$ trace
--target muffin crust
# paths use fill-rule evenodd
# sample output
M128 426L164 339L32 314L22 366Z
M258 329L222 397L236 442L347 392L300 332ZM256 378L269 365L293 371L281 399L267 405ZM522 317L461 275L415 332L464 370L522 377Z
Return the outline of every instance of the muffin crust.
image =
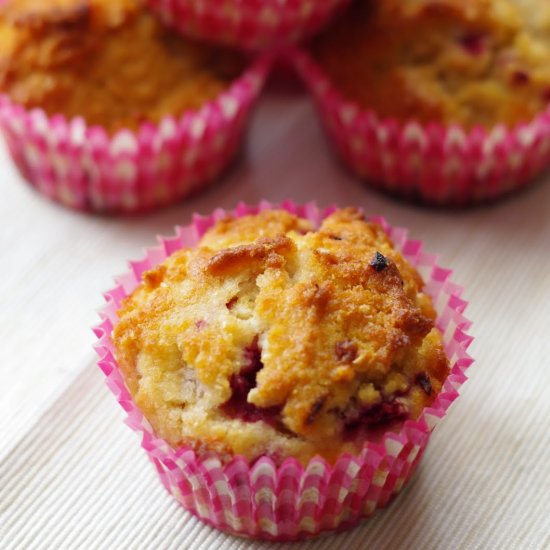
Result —
M119 364L131 393L158 435L175 447L186 444L200 451L213 450L226 456L243 455L251 460L266 454L277 460L293 455L304 463L317 454L332 462L343 451L358 452L366 438L372 439L408 418L417 418L440 390L449 370L439 331L434 326L434 311L417 272L397 253L381 227L367 222L355 209L343 209L326 218L319 229L281 210L220 222L205 235L196 249L181 249L156 268L144 274L143 282L123 304L112 336Z
M165 28L146 9L141 0L9 0L0 9L0 91L9 95L12 100L28 108L41 107L50 115L62 114L68 117L82 116L90 125L101 125L111 132L122 128L137 129L143 121L157 122L165 115L179 116L186 110L197 109L220 94L244 69L244 60L239 53L188 40Z
M313 44L313 54L335 85L346 97L375 112L383 118L392 118L402 121L456 123L468 128L480 125L490 128L500 123L510 126L530 120L548 107L550 100L550 3L535 0L370 0L358 3Z

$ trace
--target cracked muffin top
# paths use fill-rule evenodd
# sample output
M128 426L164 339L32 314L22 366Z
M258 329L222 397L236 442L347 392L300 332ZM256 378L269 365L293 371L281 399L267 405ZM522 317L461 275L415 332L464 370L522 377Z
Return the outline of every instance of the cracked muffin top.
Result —
M62 114L69 118L81 116L91 125L101 125L111 132L124 128L135 130L145 121L158 122L165 115L179 116L186 110L200 108L204 103L217 97L244 69L244 60L239 53L188 40L167 29L147 11L140 0L8 0L0 9L0 92L6 93L12 100L28 108L40 107L50 115Z
M266 455L278 461L291 455L305 463L316 454L332 462L342 452L358 452L363 444L410 417L414 419L435 399L449 371L440 333L434 326L434 311L429 297L422 292L423 283L417 271L397 252L380 226L367 222L357 209L341 209L326 218L319 228L284 211L267 211L254 216L222 220L205 234L196 248L177 251L163 263L143 275L143 282L124 303L112 335L116 356L128 388L158 436L167 440L172 446L189 445L200 451L214 450L227 458L239 454L251 459Z
M480 125L490 128L501 122L509 126L522 122L527 122L546 109L550 102L550 3L537 0L371 0L356 3L350 11L313 43L313 53L336 87L348 98L386 118L394 118L401 121L456 123L468 128Z

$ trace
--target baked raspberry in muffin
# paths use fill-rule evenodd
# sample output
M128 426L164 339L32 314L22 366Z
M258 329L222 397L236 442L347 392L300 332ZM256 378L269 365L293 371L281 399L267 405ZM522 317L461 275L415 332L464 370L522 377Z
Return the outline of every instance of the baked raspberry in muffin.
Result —
M344 96L373 111L382 118L392 118L401 121L456 123L468 129L480 124L488 128L503 123L510 126L529 121L547 108L550 101L550 3L535 0L370 0L358 3L313 43L313 54L334 84Z
M0 91L28 109L36 107L44 109L48 115L62 114L69 118L81 115L89 125L100 125L112 133L121 128L137 129L143 121L157 122L167 115L178 116L188 109L197 109L229 87L231 82L240 75L244 67L242 54L185 39L175 32L167 29L145 8L141 0L7 0L0 9Z
M400 426L406 419L415 419L435 399L450 369L429 297L422 292L423 283L417 271L402 258L380 226L367 222L355 208L335 211L316 229L311 224L284 211L269 211L236 219L224 219L205 234L196 248L179 250L160 265L144 274L142 283L124 302L112 335L117 360L130 392L157 434L175 448L185 444L199 451L214 451L227 458L240 454L251 460L266 455L279 461L291 455L304 463L317 454L332 462L343 452L358 452L366 440L376 440L385 431Z

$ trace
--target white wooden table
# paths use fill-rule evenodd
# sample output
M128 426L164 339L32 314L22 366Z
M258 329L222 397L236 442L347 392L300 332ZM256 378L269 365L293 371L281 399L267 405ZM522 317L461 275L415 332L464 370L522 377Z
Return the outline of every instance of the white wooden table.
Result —
M176 223L187 223L193 211L208 213L216 206L233 207L238 200L256 202L262 198L364 206L367 212L385 215L391 223L409 227L413 236L425 240L428 251L441 253L441 264L454 268L456 282L465 285L475 340L470 352L477 359L463 393L433 437L421 467L404 493L387 509L348 533L301 543L300 548L375 548L465 549L550 548L550 174L525 193L489 208L452 212L422 209L390 200L366 188L340 168L327 147L309 100L299 93L281 92L264 97L251 128L246 155L224 181L187 203L144 217L120 219L80 215L48 202L23 183L1 147L0 312L0 548L130 548L235 549L276 547L226 536L202 525L175 504L162 488L135 435L122 422L123 412L103 384L103 376L95 364L91 327L97 320L95 311L102 303L101 292L111 286L113 275L125 270L125 260L139 257L142 247L154 244L154 234L169 234Z

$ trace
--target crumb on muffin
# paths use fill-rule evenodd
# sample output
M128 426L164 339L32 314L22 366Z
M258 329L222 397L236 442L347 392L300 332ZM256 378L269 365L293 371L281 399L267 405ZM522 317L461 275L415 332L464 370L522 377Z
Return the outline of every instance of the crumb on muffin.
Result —
M435 313L430 298L422 292L423 283L417 271L397 252L381 227L365 220L356 209L341 209L326 218L319 228L284 211L267 211L254 216L222 220L206 233L196 248L179 250L158 266L144 274L142 284L124 301L112 337L118 362L132 396L157 433L175 448L185 443L200 451L213 450L227 457L242 455L252 460L265 454L277 460L292 456L305 463L316 454L332 462L342 451L358 452L366 439L373 439L407 419L414 419L436 398L450 369L439 332L434 326Z
M0 9L0 91L27 108L42 107L49 115L62 114L69 118L81 116L91 125L101 125L111 132L124 128L135 130L145 121L158 122L166 115L180 116L186 110L197 109L218 96L244 70L245 60L239 53L189 40L166 28L146 9L142 0L8 0Z
M344 96L375 112L383 118L392 118L402 121L457 123L469 128L479 125L489 128L501 123L512 126L520 122L527 122L546 109L550 102L550 3L532 0L371 0L358 3L313 43L312 52L331 80Z

